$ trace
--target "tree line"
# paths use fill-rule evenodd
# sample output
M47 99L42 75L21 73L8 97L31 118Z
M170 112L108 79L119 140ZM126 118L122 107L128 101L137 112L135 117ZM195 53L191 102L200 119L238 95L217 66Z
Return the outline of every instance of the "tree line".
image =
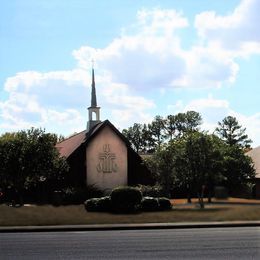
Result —
M138 123L134 123L133 126L123 130L122 132L127 138L130 141L133 148L137 153L153 153L159 147L164 143L166 143L174 139L179 138L189 133L196 132L200 131L200 127L202 123L202 119L201 115L197 112L193 111L188 111L185 113L179 113L175 115L169 115L164 118L164 117L157 115L151 123L143 124ZM224 118L222 122L218 122L218 128L217 126L214 133L218 136L228 144L233 145L237 145L246 148L250 148L251 141L245 132L247 130L240 125L235 117L229 116Z
M189 202L191 196L195 194L201 201L206 191L210 201L215 185L224 185L228 189L230 194L240 193L251 185L250 180L255 177L255 172L251 158L245 155L245 151L249 149L251 141L246 134L246 129L239 124L236 118L231 116L225 117L222 121L218 123L214 133L210 133L199 130L202 123L202 118L200 114L194 111L189 111L185 113L179 113L175 115L169 115L165 118L157 115L152 122L147 124L135 124L122 132L130 141L134 150L139 153L152 154L145 159L147 165L153 173L157 181L157 183L161 185L168 196L177 189L184 190Z
M218 124L214 133L210 134L200 130L202 119L201 115L194 111L173 115L169 115L165 118L158 116L149 124L135 124L127 129L123 129L123 134L128 138L136 152L151 154L145 161L157 182L162 187L167 195L174 194L178 188L185 191L189 199L193 194L201 198L206 190L209 197L213 192L214 185L225 185L231 193L248 186L249 180L256 176L251 159L244 154L245 150L249 149L251 141L245 133L246 129L242 127L234 117L226 117ZM38 193L40 200L50 192L57 190L66 189L72 185L70 180L74 177L69 175L69 167L65 159L60 157L55 144L64 138L47 132L41 129L32 128L14 133L6 133L0 136L0 192L17 194L16 202L27 196L30 199Z
M22 201L26 193L30 196L35 196L36 192L34 191L40 189L44 186L51 190L59 189L64 185L64 181L67 175L69 167L65 159L60 157L55 145L59 141L63 140L63 137L55 134L47 133L42 129L32 128L28 130L24 130L13 133L6 133L0 136L0 189L2 189L7 197L10 198L16 203L22 204ZM40 193L38 192L42 197L46 196L46 190L44 190ZM30 195L28 193L34 190Z

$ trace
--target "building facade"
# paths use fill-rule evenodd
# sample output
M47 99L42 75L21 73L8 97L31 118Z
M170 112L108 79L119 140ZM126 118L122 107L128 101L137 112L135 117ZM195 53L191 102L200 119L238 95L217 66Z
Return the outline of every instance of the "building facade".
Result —
M256 173L255 179L253 180L255 185L254 190L254 196L259 199L260 199L260 146L259 146L255 148L246 153L252 160L254 164L254 166Z
M87 129L60 142L56 146L61 156L65 157L69 165L70 169L71 183L74 185L91 185L108 192L118 186L144 184L148 185L154 183L150 172L144 164L141 157L132 149L131 145L124 135L108 120L102 122L100 119L100 107L97 106L94 69L92 69L91 103L91 105L88 109L88 116Z

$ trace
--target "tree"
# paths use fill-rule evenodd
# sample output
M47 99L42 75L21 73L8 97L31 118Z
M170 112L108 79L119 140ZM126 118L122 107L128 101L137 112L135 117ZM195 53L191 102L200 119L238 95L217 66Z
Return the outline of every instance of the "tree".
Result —
M139 124L135 123L134 125L126 129L123 129L122 134L129 140L131 144L133 149L138 153L147 153L154 152L156 148L156 143L154 137L152 133L150 124Z
M202 119L199 113L194 111L188 111L185 113L178 113L176 116L177 124L177 128L180 136L188 132L198 131L198 126L202 123Z
M221 163L223 158L217 145L215 145L215 137L204 133L196 132L190 132L179 138L174 139L168 143L161 146L149 160L149 164L150 168L157 177L159 184L163 186L165 193L169 195L174 186L185 187L187 190L188 202L190 202L191 191L196 191L202 208L204 206L203 201L204 190L206 187L210 190L209 195L212 194L213 185L221 178Z
M231 194L234 194L239 191L248 184L249 181L255 177L255 168L254 170L252 159L244 153L243 149L240 147L236 145L230 146L231 145L226 145L223 152L224 153L223 168L223 172L224 179L223 183L228 189Z
M160 147L164 140L166 136L164 130L165 132L165 119L162 117L158 115L157 115L152 122L152 123L148 125L148 130L149 128L152 137L156 146Z
M52 179L56 181L62 180L64 178L64 174L68 171L68 166L65 159L61 158L55 146L57 139L57 135L48 133L41 129L30 128L32 129L25 131L20 131L16 133L6 133L0 137L0 177L1 181L0 185L3 187L9 187L11 188L21 195L22 190L46 181Z
M145 141L143 138L143 130L144 126L142 124L134 123L134 125L133 126L128 128L129 129L123 129L122 134L126 136L126 137L130 142L132 145L134 150L138 153L143 150L144 150L145 145Z
M173 187L175 179L175 169L174 165L175 161L175 156L178 151L174 145L164 144L157 148L157 149L153 155L152 156L145 159L145 162L147 166L153 175L159 185L162 186L164 194L168 197L171 195L171 191Z
M143 152L146 153L153 153L155 151L156 147L155 141L154 141L149 125L145 124L143 126L142 139L144 143L144 148Z
M165 122L165 128L167 135L167 136L170 140L174 140L173 139L176 134L177 128L177 119L175 115L168 115Z
M186 185L188 192L188 202L189 200L189 194L190 190L196 191L198 196L199 201L202 208L204 207L203 197L205 188L212 188L213 184L220 178L221 160L221 154L217 147L214 145L214 141L213 137L204 133L197 132L193 132L185 135L179 140L179 151L175 160L176 176L180 185Z
M165 126L167 137L171 140L175 137L180 137L184 135L185 133L197 131L199 130L199 125L201 125L202 121L201 115L197 112L193 111L188 111L185 113L179 113L175 115L168 115L166 119Z
M236 118L231 116L227 116L221 121L223 122L218 122L218 126L215 131L220 137L222 139L230 146L237 145L244 148L249 148L252 141L249 139L247 134L245 134L246 128L242 128L242 127L238 122Z

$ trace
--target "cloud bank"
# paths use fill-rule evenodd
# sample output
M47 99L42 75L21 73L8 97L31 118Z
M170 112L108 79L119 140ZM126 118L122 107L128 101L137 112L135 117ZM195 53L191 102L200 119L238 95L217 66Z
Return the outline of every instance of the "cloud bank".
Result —
M226 15L219 15L215 12L210 10L197 14L194 20L194 25L184 14L173 9L143 9L138 11L135 23L123 30L121 35L111 41L106 47L99 49L89 46L83 46L71 52L77 63L76 67L67 71L52 71L44 73L37 71L20 72L6 80L4 88L8 94L8 98L0 103L0 127L5 130L26 128L31 126L44 127L48 130L58 132L63 128L67 129L63 132L67 134L84 129L87 120L86 111L90 98L90 60L95 59L96 74L96 83L98 87L98 103L103 108L102 113L121 129L137 122L149 122L157 112L157 96L163 91L167 95L172 95L174 89L205 89L205 95L211 88L224 88L236 83L239 67L238 59L246 58L260 53L260 32L257 21L260 10L260 1L255 0L243 0L233 12ZM191 101L184 106L181 101L173 107L185 109L193 109L202 113L205 123L205 127L209 129L226 115L231 114L236 115L249 126L248 130L260 145L256 132L260 124L260 117L258 113L247 117L232 110L227 100L217 100L210 97ZM183 47L185 39L182 33L189 29L196 32L197 37L188 48Z

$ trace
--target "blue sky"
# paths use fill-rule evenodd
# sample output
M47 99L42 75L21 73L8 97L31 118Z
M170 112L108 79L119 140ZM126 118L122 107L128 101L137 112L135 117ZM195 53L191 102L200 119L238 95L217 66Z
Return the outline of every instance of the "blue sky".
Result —
M248 135L254 141L253 146L260 146L260 111L259 107L260 57L260 31L258 27L260 8L260 0L228 0L211 1L205 0L140 0L111 1L73 0L64 1L58 0L14 0L1 2L0 21L0 133L35 127L41 127L51 132L55 132L66 136L85 129L87 120L87 108L90 104L91 60L95 59L96 85L102 120L108 119L120 129L130 126L135 122L143 123L151 121L155 115L165 115L192 110L200 112L203 118L202 129L213 131L219 121L228 115L235 116L242 125L247 128Z

